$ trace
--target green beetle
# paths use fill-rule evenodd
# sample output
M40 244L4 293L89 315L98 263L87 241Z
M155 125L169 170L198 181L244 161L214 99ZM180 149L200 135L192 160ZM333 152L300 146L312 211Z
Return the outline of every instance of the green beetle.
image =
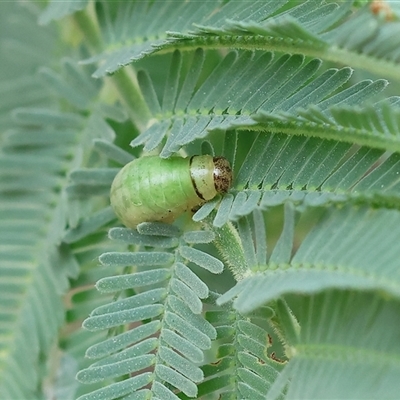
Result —
M187 210L191 210L214 198L219 193L225 193L229 190L232 180L232 172L229 162L223 157L213 157L209 155L201 155L188 158L174 157L163 159L156 156L143 157L134 160L123 167L116 176L112 184L110 196L111 204L116 214L126 227L135 228L139 223L144 222L156 221L170 223Z

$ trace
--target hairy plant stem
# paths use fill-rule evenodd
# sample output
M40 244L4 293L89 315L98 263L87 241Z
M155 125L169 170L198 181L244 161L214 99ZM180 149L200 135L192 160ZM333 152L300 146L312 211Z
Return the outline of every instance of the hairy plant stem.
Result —
M241 240L237 231L230 221L223 226L218 228L209 223L209 228L213 230L216 235L215 239L213 242L219 252L227 265L230 269L236 280L239 281L248 276L251 272L247 264Z

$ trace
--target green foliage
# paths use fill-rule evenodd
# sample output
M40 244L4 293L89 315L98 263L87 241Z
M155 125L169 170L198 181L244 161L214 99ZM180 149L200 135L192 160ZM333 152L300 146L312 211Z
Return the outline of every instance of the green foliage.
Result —
M400 49L400 10L395 3L379 1L268 0L244 1L97 1L50 1L45 7L36 2L2 2L0 6L0 90L0 304L0 398L5 400L74 399L337 399L398 398L400 363L399 321L400 287L398 239L400 235ZM229 192L180 217L173 225L145 221L132 230L121 226L109 204L110 187L118 171L131 160L149 155L162 157L208 154L227 157L234 170L234 182Z

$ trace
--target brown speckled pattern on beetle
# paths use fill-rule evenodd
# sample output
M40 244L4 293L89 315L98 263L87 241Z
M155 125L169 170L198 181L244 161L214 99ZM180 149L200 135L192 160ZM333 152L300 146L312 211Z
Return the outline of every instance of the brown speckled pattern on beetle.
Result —
M214 165L214 184L215 188L218 193L226 193L229 189L232 183L232 171L229 162L225 158L221 157L213 157Z

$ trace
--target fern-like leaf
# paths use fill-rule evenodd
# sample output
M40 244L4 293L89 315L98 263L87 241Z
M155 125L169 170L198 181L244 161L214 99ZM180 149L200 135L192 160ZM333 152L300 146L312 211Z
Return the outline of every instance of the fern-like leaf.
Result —
M204 381L198 385L198 397L220 393L223 393L223 398L242 398L261 399L265 397L282 368L283 364L272 359L269 350L271 338L265 330L248 319L242 316L227 306L222 309L213 309L206 313L207 320L214 325L218 334L217 341L219 345L215 362L202 367L204 374ZM270 316L266 311L261 318L265 321ZM212 293L213 301L219 297ZM181 399L189 399L186 395Z
M228 19L240 15L242 20L250 19L256 17L258 21L264 19L286 3L286 0L281 0L267 4L263 1L256 1L252 7L245 7L242 3L233 1L227 2L220 1L214 2L205 2L201 4L197 2L178 1L173 4L167 2L161 7L150 1L126 3L113 13L113 6L106 2L99 3L98 16L105 35L105 41L106 45L103 54L97 55L86 61L93 62L103 61L101 67L100 66L93 76L100 77L108 73L113 73L123 65L130 63L156 51L166 46L171 42L171 38L166 31L190 32L193 27L193 23L207 23L210 18L218 27ZM192 47L199 47L195 43Z
M274 382L266 398L271 399L279 399L284 394L284 398L348 398L350 393L353 398L383 398L394 399L398 397L399 385L397 378L400 369L398 332L399 322L398 302L382 298L377 294L340 291L328 291L318 295L288 297L287 301L293 312L289 319L295 318L301 327L294 336L289 333L293 330L290 322L284 322L281 327L286 338L290 337L291 341L287 345L289 360L278 378ZM280 300L277 309L282 322L287 306ZM351 326L353 335L348 333Z
M398 209L399 205L399 197L398 156L396 152L392 154L379 149L355 146L350 144L314 138L277 134L267 135L261 132L255 138L251 147L235 177L231 195L224 198L214 219L214 226L221 227L229 220L235 221L257 209L263 210L289 202L294 204L315 207L349 203L381 206ZM219 205L216 200L205 205L193 216L195 220L203 219ZM237 147L249 141L248 136L242 138L240 133ZM398 123L392 119L392 127Z
M185 145L206 136L209 132L233 129L258 129L319 136L354 143L371 144L371 137L375 136L380 146L385 133L364 131L344 135L338 122L334 120L328 125L330 115L322 115L318 121L309 122L303 117L292 122L291 129L285 129L283 116L296 116L297 109L313 106L325 110L330 106L339 104L343 106L356 104L360 106L372 97L383 90L388 82L382 80L374 82L366 81L341 91L340 88L351 78L351 70L347 68L340 70L332 69L325 72L310 82L320 67L320 60L312 60L304 65L304 57L284 55L275 61L271 53L244 52L239 55L235 52L229 53L211 73L195 89L205 57L202 50L198 50L193 57L188 73L182 76L183 70L180 52L176 52L172 58L168 83L165 87L162 102L158 101L148 75L139 71L138 80L150 110L158 121L153 121L150 126L131 142L132 146L144 145L144 151L152 151L167 139L160 154L161 157L168 157ZM397 113L385 107L385 118L389 118L391 113L396 121ZM396 132L392 132L393 136L391 143L396 142ZM271 124L267 118L270 114L274 120ZM252 117L264 123L258 125ZM397 129L395 125L390 129Z
M265 303L282 295L293 291L307 293L312 293L334 287L368 290L377 289L388 293L396 297L400 295L399 275L396 261L399 256L396 244L399 221L397 211L384 209L372 210L365 208L354 209L350 207L339 209L328 209L294 252L293 247L295 220L293 207L287 204L284 227L280 238L264 266L255 263L255 258L247 256L248 264L254 271L221 297L219 300L222 304L236 296L235 305L240 312L250 312ZM252 235L251 228L249 224L241 235ZM244 254L250 254L253 243L248 241L246 245L249 249ZM385 241L380 240L381 235L385 236ZM260 242L255 237L255 244Z
M150 1L127 3L117 8L104 2L98 6L98 18L104 34L103 53L90 58L87 62L103 62L95 74L96 78L114 72L124 65L130 63L156 51L168 49L206 47L210 48L263 49L267 51L292 52L294 48L300 53L336 62L351 58L354 66L368 68L371 72L387 74L396 78L396 65L399 59L398 49L399 45L398 37L399 23L395 21L388 22L375 16L368 6L357 11L349 18L352 2L344 2L339 5L319 0L302 2L284 0L271 2L257 0L250 5L234 1L205 3L200 6L195 2L164 3L160 8Z
M351 58L353 66L367 69L373 72L396 78L396 65L399 61L399 37L398 33L400 25L397 21L386 20L375 16L371 8L367 6L355 12L349 17L352 2L345 2L338 4L321 1L308 1L300 3L290 0L286 6L276 10L272 15L267 12L256 16L246 13L239 18L230 19L229 14L223 15L225 9L216 14L207 25L195 24L197 28L187 33L181 31L172 33L176 46L201 43L205 46L213 47L230 45L240 49L262 48L267 51L293 52L290 47L294 46L301 53L335 62ZM392 16L396 13L392 10Z
M66 124L61 113L58 118L53 114L53 127L38 124L37 113L25 111L15 115L20 121L20 127L14 130L4 141L0 157L0 204L0 230L1 234L0 271L2 278L0 294L0 303L7 306L3 311L3 320L7 322L2 329L1 340L3 346L1 368L9 371L1 373L0 388L1 398L32 398L34 392L37 388L39 377L37 373L40 357L48 353L64 318L61 296L68 286L68 277L77 274L77 269L69 252L64 252L60 244L66 218L65 213L65 201L60 194L60 187L66 186L66 179L61 172L71 163L70 154L74 151L77 140L73 126ZM20 376L30 376L23 386L20 382ZM26 149L32 149L36 152L27 153Z
M357 103L366 90L362 89L353 99L351 94L344 100L334 97L316 106L312 106L307 109L299 109L288 112L277 110L270 112L261 111L254 119L263 123L265 129L274 132L294 133L312 136L317 136L362 145L394 151L399 151L400 124L400 108L396 105L398 101L397 97L389 99L385 102L381 102L374 105L361 108L357 106L348 106L348 104ZM371 91L382 90L374 85L370 85L367 96L371 96ZM347 95L345 91L338 96ZM329 107L329 103L335 105Z
M105 399L120 396L143 396L150 391L157 398L177 398L170 385L191 398L197 395L196 383L202 382L203 374L196 364L203 360L203 351L210 348L211 342L216 336L215 329L201 316L202 300L208 296L208 288L196 274L184 264L190 261L209 270L221 272L222 263L210 256L192 248L190 244L210 242L214 237L213 232L203 231L186 232L183 236L172 226L154 223L147 223L138 226L139 232L123 228L115 228L110 231L110 237L131 245L152 247L163 251L143 252L116 252L103 254L100 258L101 263L110 268L135 266L136 272L103 278L97 284L97 288L104 293L122 293L115 302L96 308L84 323L84 327L91 331L120 328L141 321L152 321L115 335L114 339L109 339L88 349L87 356L101 359L79 373L77 378L84 383L101 382L109 379L116 380L128 375L135 376L113 384L83 396L79 399L101 398ZM134 290L135 295L121 296L125 290ZM152 368L153 374L146 372L145 368ZM143 388L150 383L150 389ZM149 337L155 334L159 337Z
M0 230L2 234L0 272L2 276L1 304L7 305L3 317L7 323L2 331L2 370L0 382L0 397L7 399L35 398L42 379L43 359L48 357L56 341L65 316L65 311L62 297L70 285L69 279L76 279L79 272L77 256L62 240L69 219L65 189L68 184L67 172L81 163L80 155L84 151L89 151L93 129L103 138L112 139L112 131L102 117L111 114L112 107L100 107L88 118L82 114L60 111L54 101L52 90L58 91L70 102L86 112L94 96L98 95L99 85L87 83L88 75L70 60L66 60L57 74L44 67L38 76L30 71L37 69L38 60L25 62L32 84L25 86L21 96L20 84L27 80L24 76L10 84L8 93L11 106L15 106L17 97L21 99L19 108L8 114L13 118L13 127L2 136L0 156ZM21 44L32 47L25 49L26 60L30 60L33 46L38 48L37 54L41 62L48 57L47 52L53 48L49 38L54 36L53 30L29 34L31 25L22 11L16 18L6 13L15 23L15 31L26 33ZM63 359L63 364L70 374L77 366L74 352L69 352ZM63 84L62 75L70 84L69 88ZM72 312L68 315L72 318L78 314ZM40 86L41 96L35 95ZM21 377L29 377L22 384ZM31 46L37 40L41 45ZM76 386L68 388L73 392ZM10 120L3 119L9 125ZM25 24L22 30L21 21Z

